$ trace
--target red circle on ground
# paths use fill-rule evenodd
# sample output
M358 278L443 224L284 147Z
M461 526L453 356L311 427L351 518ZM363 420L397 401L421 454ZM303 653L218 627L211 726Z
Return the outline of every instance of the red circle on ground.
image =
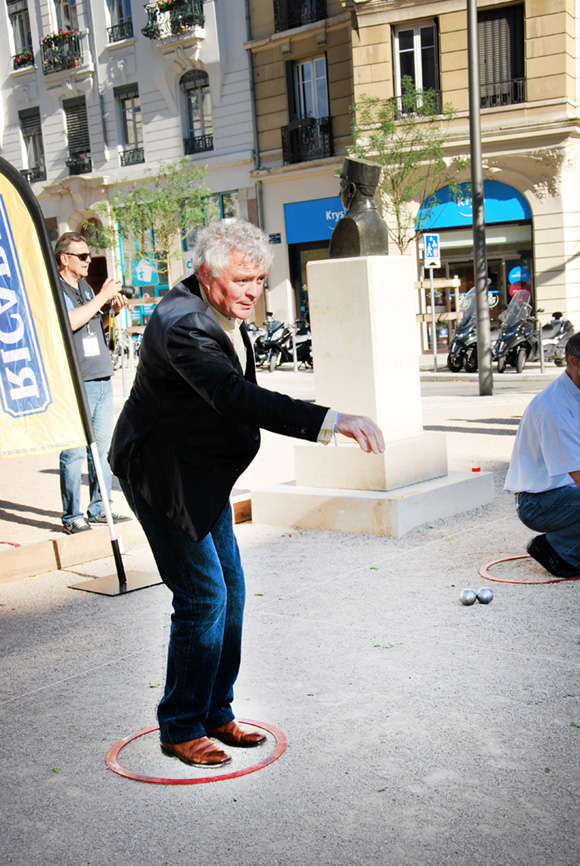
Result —
M489 574L488 569L496 564L524 559L532 559L527 553L526 555L521 555L499 559L488 563L480 568L478 573L482 578L497 582L526 585L548 584L562 582L566 582L580 580L580 576L569 578L554 578L546 580L532 581L510 580L495 577Z
M184 778L169 778L155 777L136 773L123 767L118 760L119 753L128 744L138 738L158 730L157 725L141 730L122 739L109 750L106 757L106 764L112 771L126 778L148 783L171 785L200 784L231 779L255 772L278 759L287 748L287 739L284 733L272 725L250 720L238 719L241 723L248 724L270 733L275 738L275 746L272 752L256 764L232 772L204 777Z

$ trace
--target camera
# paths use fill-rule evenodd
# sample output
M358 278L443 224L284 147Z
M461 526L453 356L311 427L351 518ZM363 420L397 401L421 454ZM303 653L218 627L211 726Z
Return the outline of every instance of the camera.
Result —
M135 289L133 286L129 285L123 285L121 288L121 293L128 299L130 299L134 297L135 293Z

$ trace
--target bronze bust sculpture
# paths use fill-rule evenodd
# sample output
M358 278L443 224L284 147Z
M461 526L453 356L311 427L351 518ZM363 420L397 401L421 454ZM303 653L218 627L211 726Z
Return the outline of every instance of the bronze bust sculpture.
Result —
M388 230L374 202L374 196L380 177L381 170L379 165L364 160L345 158L343 162L340 177L341 199L346 212L334 229L330 240L329 257L333 258L384 255L388 254Z

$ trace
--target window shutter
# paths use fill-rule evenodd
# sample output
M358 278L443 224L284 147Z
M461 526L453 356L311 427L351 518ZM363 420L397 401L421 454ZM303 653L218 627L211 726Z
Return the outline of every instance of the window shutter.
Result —
M114 88L114 93L115 99L119 100L124 99L130 98L134 98L138 97L139 93L137 84L129 84L125 85L122 85Z
M496 10L490 10L478 13L478 37L480 76L480 85L485 86L524 77L524 5L518 5Z
M63 100L63 106L66 116L67 134L69 151L71 155L82 153L90 152L90 142L87 112L85 98L83 97L77 97L72 99Z
M19 111L19 119L22 132L26 135L33 135L41 133L41 125L39 108L32 108Z
M288 110L290 122L296 117L296 100L295 93L294 70L294 65L292 61L286 61L285 66L287 88Z

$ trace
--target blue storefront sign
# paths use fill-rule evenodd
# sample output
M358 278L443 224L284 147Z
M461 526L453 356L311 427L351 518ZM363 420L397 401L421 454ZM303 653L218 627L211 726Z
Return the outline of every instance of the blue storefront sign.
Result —
M419 212L417 224L423 231L472 226L472 202L469 184L459 184L464 193L454 202L448 186L435 193L437 203L430 212L424 205ZM509 185L493 180L484 180L484 208L486 224L494 224L530 220L532 216L530 208L524 196Z
M340 196L328 198L285 204L284 209L286 244L293 244L317 241L329 242L333 229L345 213Z

